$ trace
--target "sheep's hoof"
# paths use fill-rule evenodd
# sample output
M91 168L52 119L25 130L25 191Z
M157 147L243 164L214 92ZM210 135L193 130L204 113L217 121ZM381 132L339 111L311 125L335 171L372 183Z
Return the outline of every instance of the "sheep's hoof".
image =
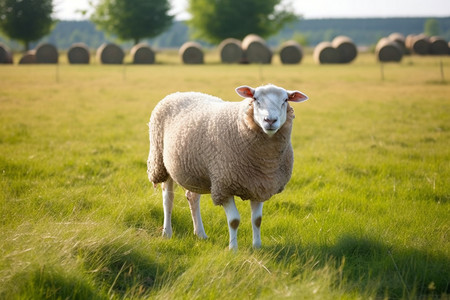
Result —
M235 246L229 245L228 249L229 251L234 253L238 251L238 249L237 245Z
M200 239L208 239L208 235L207 237L206 233L202 232L204 233L196 233L194 232L195 235Z
M162 236L164 238L170 239L172 236L172 232L167 230L163 229Z
M229 245L229 250L234 252L238 250L238 246L237 242L230 242Z
M258 250L261 248L261 243L253 243L253 249Z

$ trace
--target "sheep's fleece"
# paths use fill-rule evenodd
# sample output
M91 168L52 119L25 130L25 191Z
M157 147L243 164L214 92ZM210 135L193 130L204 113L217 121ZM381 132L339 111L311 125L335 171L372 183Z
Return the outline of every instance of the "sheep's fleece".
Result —
M240 102L227 102L213 96L195 92L180 92L169 95L161 100L152 112L149 125L150 141L150 150L148 162L148 179L155 184L164 182L170 177L177 183L188 190L200 194L211 193L214 204L221 205L228 200L230 196L238 196L244 200L266 201L273 195L282 191L291 177L293 165L293 151L290 138L294 113L292 108L288 103L286 121L274 136L269 136L253 121L253 99L247 98Z

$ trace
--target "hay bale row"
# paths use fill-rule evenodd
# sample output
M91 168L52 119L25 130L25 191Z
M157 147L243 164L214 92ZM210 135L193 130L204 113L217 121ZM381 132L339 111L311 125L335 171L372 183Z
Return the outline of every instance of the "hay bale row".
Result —
M429 37L423 34L417 35L408 35L405 44L407 49L412 53L420 55L429 55L427 54L436 55L445 55L450 54L450 47L448 43L442 38L437 36Z
M50 44L40 44L33 50L29 51L23 55L18 64L50 63L58 63L58 53L56 47ZM125 54L123 50L118 45L111 43L105 43L98 48L96 54L98 61L103 64L122 64ZM89 49L85 43L74 43L67 52L69 64L89 64L90 60L90 54ZM147 44L138 44L133 47L130 52L133 59L133 63L138 64L152 64L155 60L155 53ZM3 62L4 58L9 51L6 46L0 45L0 62Z
M303 57L303 50L299 44L295 41L292 40L285 42L281 45L280 52L280 59L283 64L296 64L300 63Z
M183 44L179 50L179 53L184 64L203 64L204 62L204 56L203 51L201 45L195 42L187 42Z
M350 38L346 36L338 36L331 42L322 42L317 45L314 50L313 55L315 62L319 64L351 63L357 56L357 50L356 46Z
M97 59L100 63L105 64L122 64L125 56L125 52L117 45L113 43L106 43L97 48ZM136 45L131 49L130 53L134 64L153 64L155 61L155 52L151 48L151 47L144 43L141 43Z
M13 57L12 53L9 48L5 45L1 43L0 44L0 64L12 64L13 62Z
M272 52L266 43L264 39L257 35L253 34L249 34L243 39L242 44L242 48L244 52L246 62L251 63L270 64L272 59Z
M264 39L257 35L253 34L249 34L241 41L233 38L229 38L224 40L220 43L218 47L222 63L249 63L270 64L272 59L272 52L266 43Z
M375 53L377 58L380 62L400 62L403 56L403 50L400 45L396 42L388 38L381 38L377 44L375 49Z
M272 59L272 52L264 40L259 35L251 34L245 37L242 42L239 40L232 38L225 39L220 43L218 47L222 63L230 64L231 63L251 63L270 64ZM294 41L287 41L280 46L280 58L283 64L299 64L303 57L303 51L300 45Z
M401 33L392 33L386 38L381 39L376 45L376 55L378 60L384 62L399 62L407 51L422 55L428 54L441 55L450 54L450 43L439 37L433 37L429 38L424 35L410 35L405 38ZM241 41L231 38L225 40L218 46L222 63L252 63L271 64L272 52L263 39L256 35L250 34ZM338 36L331 42L322 42L315 47L313 55L315 61L320 64L349 63L357 57L357 48L351 39L345 36ZM28 52L20 59L19 64L42 63L58 63L58 53L56 47L47 43L38 45L35 49ZM97 60L103 64L122 64L125 54L119 46L110 43L101 45L97 50ZM178 50L184 64L204 64L204 53L202 47L196 42L187 42ZM294 41L287 41L280 46L280 59L283 64L295 64L300 63L303 57L303 51L300 45ZM130 52L134 64L153 64L155 60L155 53L149 45L139 44L133 47ZM68 61L72 64L90 64L90 53L88 47L82 43L75 43L68 49ZM0 63L12 63L12 54L6 46L0 43Z
M450 48L447 42L443 39L439 37L432 37L430 38L423 34L417 35L409 35L405 38L401 33L392 33L387 37L382 39L378 42L375 50L378 60L382 62L399 62L404 54L411 54L426 55L430 54L435 55L443 55L450 54Z
M443 39L439 37L435 36L430 38L423 34L417 35L409 35L405 38L402 34L398 33L392 33L386 38L389 40L396 43L401 50L403 54L411 54L426 55L430 54L435 55L443 55L450 54L450 48L447 42ZM381 44L388 44L384 40Z
M67 54L68 56L68 60L70 64L89 64L90 60L90 54L89 49L86 44L82 43L74 43L69 49Z

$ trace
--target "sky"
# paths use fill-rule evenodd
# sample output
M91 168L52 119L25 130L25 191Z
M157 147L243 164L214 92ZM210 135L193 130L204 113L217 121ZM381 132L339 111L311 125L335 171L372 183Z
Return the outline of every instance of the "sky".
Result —
M291 0L296 13L307 19L318 18L353 18L376 17L450 17L450 0L348 0ZM56 13L56 18L64 20L78 20L88 18L89 13L83 16L78 10L89 10L89 0L54 0ZM186 11L188 0L169 0L172 4L172 9L171 13L175 15L176 19L181 20L188 19L189 15ZM92 0L95 3L99 0Z

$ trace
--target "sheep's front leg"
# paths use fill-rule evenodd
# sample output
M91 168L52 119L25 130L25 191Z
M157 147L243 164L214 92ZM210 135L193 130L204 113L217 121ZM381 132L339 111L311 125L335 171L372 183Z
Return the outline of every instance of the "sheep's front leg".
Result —
M199 238L206 239L207 237L203 225L200 210L200 196L202 195L187 190L186 193L186 197L188 201L192 217L194 229L194 234L198 236Z
M173 185L173 180L170 178L162 184L163 208L164 206L164 215L163 234L162 232L163 237L171 238L172 234L171 216L172 214L174 196Z
M251 208L251 219L252 223L253 239L253 247L256 248L260 248L261 246L261 236L260 229L262 218L262 214L263 202L251 201L250 200Z
M237 230L240 223L240 216L235 204L234 197L232 197L228 200L229 201L223 204L223 205L227 218L228 225L229 229L229 249L237 250L238 245L237 242Z

